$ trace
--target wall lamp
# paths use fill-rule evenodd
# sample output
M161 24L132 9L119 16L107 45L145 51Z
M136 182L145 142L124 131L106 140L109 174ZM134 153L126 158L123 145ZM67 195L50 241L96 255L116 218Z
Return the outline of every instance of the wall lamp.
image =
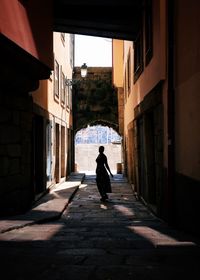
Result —
M66 86L71 86L75 84L76 84L76 83L81 81L81 79L66 79L65 82ZM81 77L84 78L87 76L87 66L85 62L81 67L80 69L81 71Z

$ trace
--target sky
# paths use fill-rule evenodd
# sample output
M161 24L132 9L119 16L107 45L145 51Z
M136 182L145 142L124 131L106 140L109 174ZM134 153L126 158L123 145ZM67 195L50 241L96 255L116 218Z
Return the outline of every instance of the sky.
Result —
M107 38L103 38L91 36L79 35L75 35L75 66L80 66L84 63L86 63L88 67L111 67L112 65L112 39Z

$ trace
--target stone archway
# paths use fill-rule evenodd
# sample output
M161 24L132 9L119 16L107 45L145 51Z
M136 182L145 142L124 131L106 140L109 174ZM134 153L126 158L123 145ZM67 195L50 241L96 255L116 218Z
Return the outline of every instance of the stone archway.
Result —
M118 121L118 103L117 90L112 84L112 67L88 67L88 73L87 78L81 81L80 74L80 68L76 67L74 74L74 79L80 79L80 82L76 83L73 88L73 123L75 132L82 128L87 127L88 124L95 125L99 124L104 125L111 127L118 132L119 128Z

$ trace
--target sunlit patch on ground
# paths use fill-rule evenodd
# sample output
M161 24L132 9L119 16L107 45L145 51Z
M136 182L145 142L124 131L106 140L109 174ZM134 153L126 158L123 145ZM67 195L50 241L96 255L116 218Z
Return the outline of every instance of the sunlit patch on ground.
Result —
M109 209L108 208L106 205L102 204L100 204L100 208L105 210Z
M89 185L85 184L82 184L78 187L81 189L85 188Z
M147 240L155 246L166 246L164 245L171 246L197 246L197 244L191 241L189 241L186 239L180 240L177 235L177 237L173 236L172 232L171 234L163 233L160 231L147 226L128 226L127 228L133 232L135 234L137 234Z

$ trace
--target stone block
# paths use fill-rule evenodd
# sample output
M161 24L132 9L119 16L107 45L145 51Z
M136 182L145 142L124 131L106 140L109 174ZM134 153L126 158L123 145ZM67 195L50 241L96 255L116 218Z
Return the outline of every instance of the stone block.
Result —
M19 127L10 125L4 125L2 126L1 124L0 129L1 133L0 134L0 144L16 143L20 141L20 132Z
M0 160L0 176L5 176L9 174L9 159L6 157L1 157Z
M4 156L8 154L7 153L6 145L0 145L0 156Z
M0 108L0 123L5 123L10 121L11 117L11 112L3 108Z
M14 144L12 145L8 145L7 148L7 152L8 156L13 157L20 157L21 155L21 146L18 144Z
M13 159L10 159L9 164L9 174L13 175L15 174L19 174L20 172L20 160L17 158Z
M16 111L15 110L12 114L12 121L14 125L19 125L20 123L20 113Z

